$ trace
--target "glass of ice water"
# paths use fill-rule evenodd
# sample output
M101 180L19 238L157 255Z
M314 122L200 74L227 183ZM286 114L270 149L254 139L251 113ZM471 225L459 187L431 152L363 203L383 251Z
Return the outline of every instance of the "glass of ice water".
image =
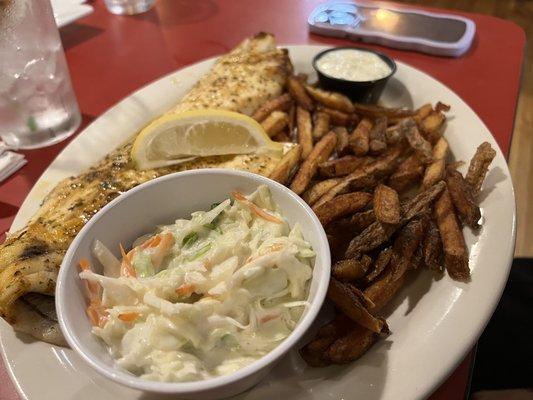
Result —
M142 13L148 11L154 4L156 0L105 0L105 4L110 12L116 14L123 14L132 15Z
M58 142L73 134L80 125L81 118L75 95L73 91L65 57L49 0L0 0L0 138L9 145L16 148L29 149L47 146Z

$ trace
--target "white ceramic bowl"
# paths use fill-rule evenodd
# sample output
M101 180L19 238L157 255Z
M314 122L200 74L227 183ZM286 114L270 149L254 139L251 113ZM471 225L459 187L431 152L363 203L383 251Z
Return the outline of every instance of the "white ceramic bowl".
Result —
M222 398L244 391L255 384L300 340L315 318L323 303L328 286L330 271L330 251L325 233L316 216L304 201L287 188L269 179L250 173L218 169L203 169L172 174L145 183L125 193L108 204L87 223L71 244L65 256L59 273L56 291L56 307L61 329L69 345L89 364L97 371L108 378L127 386L145 391L174 394L183 397L194 399ZM120 242L128 247L138 236L153 230L156 225L172 223L176 218L189 217L191 212L206 209L214 202L227 198L231 191L238 189L245 193L253 192L261 184L267 185L291 226L298 222L301 226L306 240L310 242L317 255L314 267L309 297L310 306L305 310L296 328L281 344L268 354L250 365L232 374L201 381L182 383L165 383L143 380L126 371L116 367L104 343L91 333L91 326L85 312L86 304L83 287L78 275L78 261L83 258L91 260L93 265L98 266L90 251L95 239L101 240L109 249L117 249Z

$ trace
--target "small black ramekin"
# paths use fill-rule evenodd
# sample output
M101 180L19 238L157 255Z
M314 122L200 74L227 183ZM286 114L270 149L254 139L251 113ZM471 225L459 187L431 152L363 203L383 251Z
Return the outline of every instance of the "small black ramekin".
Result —
M349 47L336 47L318 53L313 59L312 64L317 73L320 86L325 89L342 93L349 97L353 102L368 103L376 103L382 93L387 81L395 74L397 67L393 59L379 52L363 48ZM341 49L350 49L374 53L387 63L391 69L390 74L385 77L376 80L366 81L353 81L335 78L324 73L317 67L316 62L325 54L332 51L340 50Z

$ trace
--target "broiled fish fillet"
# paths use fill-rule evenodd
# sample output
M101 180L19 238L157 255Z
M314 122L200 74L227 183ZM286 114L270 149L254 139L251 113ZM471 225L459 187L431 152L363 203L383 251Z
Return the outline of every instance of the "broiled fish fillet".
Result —
M268 175L279 159L266 155L243 155L202 158L174 166L151 170L139 171L134 169L129 157L131 141L115 150L96 165L79 176L66 179L58 184L46 198L41 208L24 229L12 234L0 247L0 315L18 330L29 334L40 340L56 344L65 344L53 312L53 297L57 275L62 259L70 243L85 223L106 204L120 194L143 182L173 172L208 167L233 168ZM251 114L264 102L280 94L292 68L286 50L276 48L273 35L262 33L246 40L228 54L220 58L215 65L169 113L202 108L219 108Z

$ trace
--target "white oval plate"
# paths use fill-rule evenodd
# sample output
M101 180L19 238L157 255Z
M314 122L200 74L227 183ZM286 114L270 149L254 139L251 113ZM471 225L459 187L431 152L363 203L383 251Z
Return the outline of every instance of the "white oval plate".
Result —
M498 151L481 193L485 223L481 231L475 235L467 230L465 236L470 249L471 283L454 282L446 276L437 281L428 271L423 271L408 283L385 311L393 334L379 342L361 359L349 365L316 369L308 368L295 352L290 353L279 366L260 384L250 391L240 395L239 399L268 400L281 396L285 399L403 399L426 398L450 374L479 337L496 306L506 282L513 254L515 238L515 201L510 175L504 158L489 130L469 106L447 87L419 70L398 61L398 71L382 96L383 103L392 106L419 106L428 102L434 103L439 100L452 106L446 134L456 159L468 161L481 141L488 141ZM22 227L36 210L44 196L60 179L83 171L150 121L174 105L198 79L210 69L215 59L209 59L166 76L134 93L99 117L65 148L40 178L17 213L11 231ZM0 337L3 356L15 385L24 399L39 400L45 398L82 400L151 399L150 395L123 387L101 377L70 350L17 336L5 322L0 321ZM312 73L311 64L312 57L327 46L288 46L296 71Z

